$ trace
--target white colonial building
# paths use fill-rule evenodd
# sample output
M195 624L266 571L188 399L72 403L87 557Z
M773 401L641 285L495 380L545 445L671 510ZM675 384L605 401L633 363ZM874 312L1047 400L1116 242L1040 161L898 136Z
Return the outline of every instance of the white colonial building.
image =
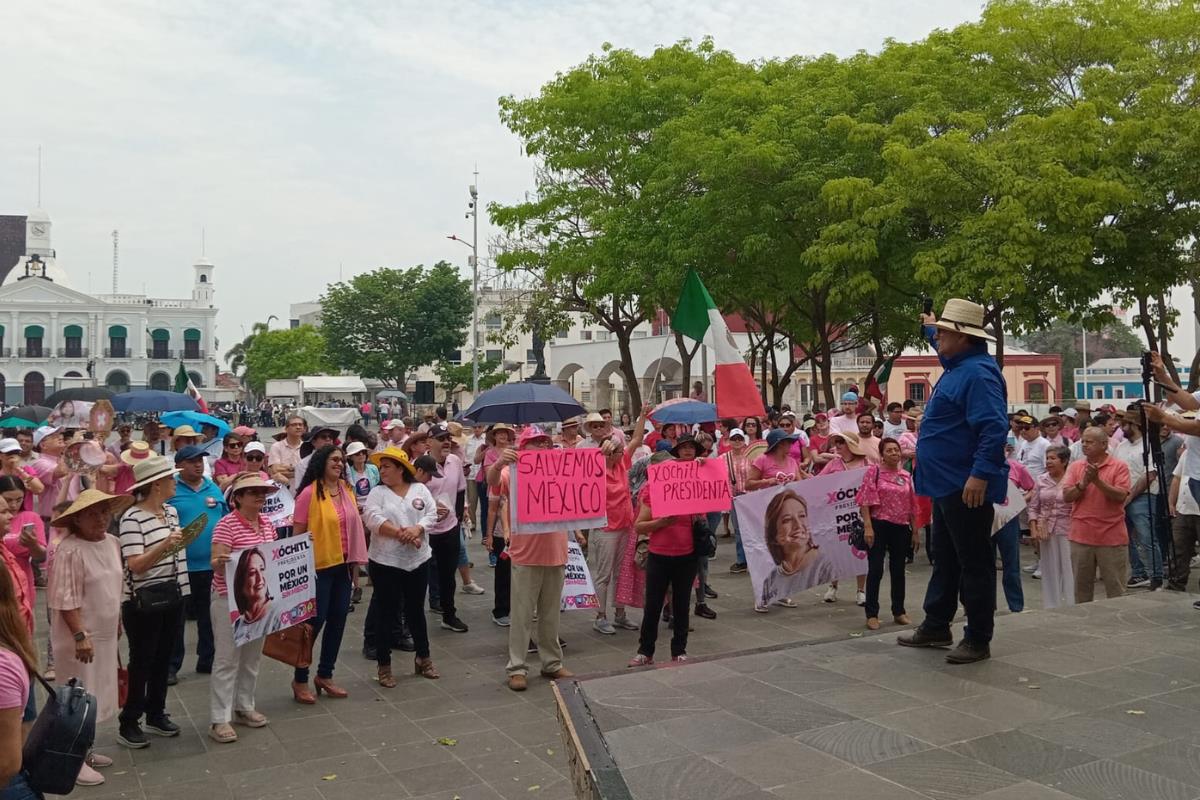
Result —
M72 288L66 271L59 266L51 242L51 221L39 208L26 217L24 251L0 286L0 396L9 404L38 403L64 382L75 384L88 377L117 393L142 388L171 389L181 361L197 387L213 386L217 368L216 353L213 265L204 258L193 264L191 297L165 300L132 294L89 295Z

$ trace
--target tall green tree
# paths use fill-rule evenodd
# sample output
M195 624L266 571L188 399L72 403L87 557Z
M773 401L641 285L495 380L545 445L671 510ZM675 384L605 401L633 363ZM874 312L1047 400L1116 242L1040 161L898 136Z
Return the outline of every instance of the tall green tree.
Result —
M389 387L404 388L409 375L416 369L445 359L465 344L471 315L472 299L469 282L461 278L456 268L446 262L439 262L429 269L419 266L404 270L384 268L358 275L347 282L330 285L322 299L322 329L328 354L334 365L365 378L378 379Z
M245 366L246 355L257 336L269 329L269 322L255 322L251 327L251 331L242 341L235 344L226 352L225 357L233 374L237 375L241 374Z
M458 392L470 389L473 381L473 366L470 362L455 364L445 361L438 361L434 368L438 379L438 384L445 393L445 402L448 407ZM506 382L508 375L503 371L501 362L494 360L480 362L478 370L478 384L481 392Z
M270 379L290 379L305 375L326 374L331 368L325 349L325 340L320 331L311 326L304 325L293 329L265 330L255 335L244 357L245 372L244 380L253 392L260 394L264 391L266 381Z

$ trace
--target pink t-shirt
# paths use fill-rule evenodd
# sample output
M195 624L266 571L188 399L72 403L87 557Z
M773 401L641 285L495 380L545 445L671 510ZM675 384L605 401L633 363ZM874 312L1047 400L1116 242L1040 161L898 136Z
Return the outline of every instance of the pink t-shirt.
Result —
M6 648L0 647L0 709L7 710L17 708L24 708L28 700L30 688L30 678L23 661L18 655Z
M1009 469L1009 480L1017 486L1021 491L1027 492L1034 488L1035 482L1031 474L1024 465L1014 459L1008 459Z
M9 533L4 538L5 549L12 554L25 580L26 586L32 590L34 586L34 577L30 552L27 547L20 542L20 535L22 527L27 524L33 525L35 538L42 547L46 548L46 534L45 527L40 517L32 511L23 511L13 516Z
M545 533L527 534L512 532L507 551L513 563L525 566L564 566L567 562L567 534L565 530ZM509 467L502 468L498 491L500 496L508 496L510 488L509 477Z
M755 458L751 465L759 469L762 480L775 480L781 483L791 482L800 479L800 466L798 461L789 455L782 465L767 452Z
M241 462L237 462L221 457L212 465L212 474L214 478L218 476L234 475L246 469L245 464Z
M58 457L42 454L31 466L32 471L41 481L45 487L36 504L36 509L40 515L45 518L54 517L53 508L56 503L59 485L59 479L53 474L58 465Z
M608 522L605 531L626 531L632 529L635 521L629 488L628 473L631 467L631 460L628 453L622 453L615 463L607 468L605 479Z
M260 514L257 532L237 511L223 516L213 530L212 543L227 545L231 551L241 550L274 541L275 537L275 530L269 518ZM213 570L212 591L221 596L228 596L224 570Z
M915 517L917 512L915 491L911 475L905 469L885 470L874 464L867 469L856 497L857 504L861 507L869 507L872 519L877 519L901 525L909 525Z
M648 545L649 552L665 556L680 556L692 554L694 547L692 528L692 518L688 516L681 516L669 525L651 532Z

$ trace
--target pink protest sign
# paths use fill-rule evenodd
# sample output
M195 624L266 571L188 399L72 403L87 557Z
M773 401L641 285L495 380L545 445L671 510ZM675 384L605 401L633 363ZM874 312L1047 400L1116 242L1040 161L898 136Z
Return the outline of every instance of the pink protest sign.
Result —
M569 527L589 527L578 523L583 522L604 524L606 520L605 465L603 453L597 448L581 449L528 450L519 453L516 465L515 506L518 525L529 523L572 522L576 524Z
M647 488L651 511L655 517L698 514L713 511L728 511L732 505L732 494L727 465L723 459L705 459L702 463L698 461L669 461L649 466Z

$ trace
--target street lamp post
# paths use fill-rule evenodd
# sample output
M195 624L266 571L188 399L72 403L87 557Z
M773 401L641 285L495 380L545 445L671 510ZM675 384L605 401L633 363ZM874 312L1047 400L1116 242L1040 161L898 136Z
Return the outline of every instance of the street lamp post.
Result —
M472 270L472 309L471 332L472 370L472 396L478 396L478 315L479 301L478 240L478 192L477 188L478 170L473 173L476 182L469 186L470 199L465 217L473 220L473 235L470 243L452 234L446 238L460 242L471 248L472 254L469 258L469 265Z

